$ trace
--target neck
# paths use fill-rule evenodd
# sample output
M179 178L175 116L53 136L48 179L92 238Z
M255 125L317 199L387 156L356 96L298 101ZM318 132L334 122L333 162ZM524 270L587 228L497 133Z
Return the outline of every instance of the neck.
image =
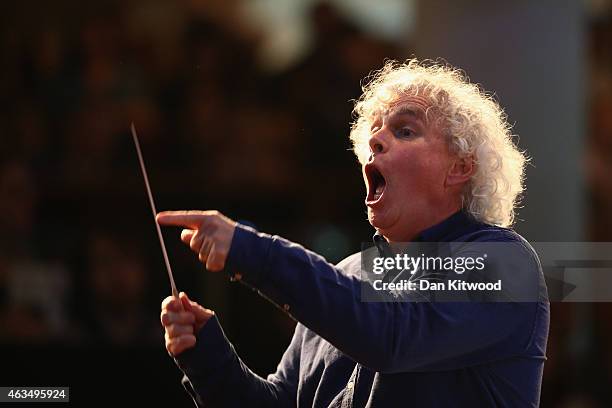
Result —
M388 242L408 242L412 241L423 231L447 219L461 209L460 205L456 204L451 206L446 206L442 208L434 209L424 217L412 221L409 226L405 226L402 230L395 233L391 231L383 235Z

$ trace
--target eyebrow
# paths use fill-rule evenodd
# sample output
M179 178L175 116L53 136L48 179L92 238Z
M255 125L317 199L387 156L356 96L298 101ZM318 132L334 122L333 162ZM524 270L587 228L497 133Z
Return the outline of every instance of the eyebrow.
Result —
M414 117L415 119L422 120L423 118L423 113L420 109L416 109L410 106L408 106L404 105L396 109L391 109L386 112L385 111L385 116L402 115L408 115Z
M424 112L420 108L409 105L404 105L399 107L394 109L395 108L388 109L382 113L379 117L379 119L388 118L392 116L405 115L409 116L416 120L422 124L425 124L426 121Z

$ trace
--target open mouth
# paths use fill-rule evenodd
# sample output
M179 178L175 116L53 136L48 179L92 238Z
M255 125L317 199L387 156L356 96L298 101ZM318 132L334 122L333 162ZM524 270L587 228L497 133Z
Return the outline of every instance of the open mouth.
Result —
M386 181L383 175L377 167L370 163L366 165L365 170L366 177L368 182L368 192L366 200L366 204L369 205L374 204L379 201L382 197L384 193L386 185Z

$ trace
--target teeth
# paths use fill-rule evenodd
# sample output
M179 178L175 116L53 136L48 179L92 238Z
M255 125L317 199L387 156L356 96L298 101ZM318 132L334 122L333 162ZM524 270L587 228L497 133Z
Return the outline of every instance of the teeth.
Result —
M377 200L381 197L384 190L385 185L379 185L376 189L373 196L374 200Z

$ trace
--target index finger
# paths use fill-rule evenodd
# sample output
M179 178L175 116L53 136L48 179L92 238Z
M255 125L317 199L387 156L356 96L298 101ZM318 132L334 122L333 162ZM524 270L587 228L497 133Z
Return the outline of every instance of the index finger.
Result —
M202 211L164 211L157 214L156 219L159 224L162 225L181 226L193 229L198 229L208 214Z

